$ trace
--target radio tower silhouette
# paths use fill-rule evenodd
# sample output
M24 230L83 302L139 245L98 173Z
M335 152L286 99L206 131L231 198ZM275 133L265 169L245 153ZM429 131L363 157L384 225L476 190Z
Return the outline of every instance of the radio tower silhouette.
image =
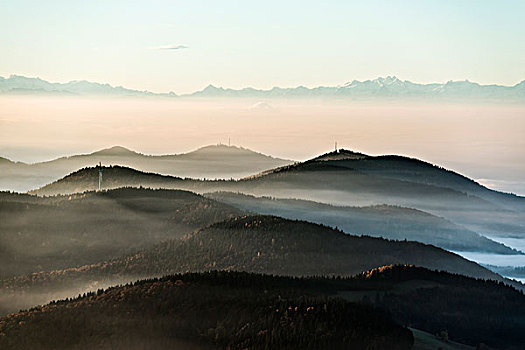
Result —
M100 192L102 184L102 179L103 169L101 165L101 162L99 162L98 171L99 169L99 174L98 189Z

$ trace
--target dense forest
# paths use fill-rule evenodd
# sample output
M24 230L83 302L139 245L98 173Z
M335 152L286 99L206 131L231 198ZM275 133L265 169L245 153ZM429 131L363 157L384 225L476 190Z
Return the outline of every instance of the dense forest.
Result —
M29 273L84 265L115 258L125 255L167 239L179 238L201 227L229 218L240 215L243 211L187 191L171 190L155 190L140 188L121 188L113 190L44 198L20 194L0 192L0 278Z
M333 277L316 277L300 278L219 271L185 274L147 280L82 295L77 298L54 302L0 319L0 348L32 348L36 343L53 348L88 348L94 344L101 348L133 348L132 343L138 348L155 338L159 348L182 343L203 350L208 345L231 349L242 348L373 348L383 349L410 348L412 341L410 333L390 321L390 317L400 325L411 327L474 346L484 345L502 349L524 349L525 335L522 331L525 326L525 294L501 283L405 265L397 265L374 269L349 278Z
M11 316L0 318L0 349L163 349L167 348L182 349L365 349L411 349L413 337L410 331L397 325L384 313L368 305L352 303L300 290L294 280L282 279L275 281L271 277L240 273L212 272L201 274L177 275L158 279L145 280L86 294L77 298L56 302Z
M356 277L362 281L368 281L372 285L376 284L376 292L362 294L363 301L388 311L399 324L424 330L433 334L446 334L446 336L459 342L476 346L482 343L498 349L525 349L525 316L522 312L525 308L525 294L500 282L473 279L459 275L454 275L444 272L430 272L423 268L408 266L397 266L375 269ZM352 292L346 295L352 298Z
M304 276L318 275L349 276L377 267L393 264L410 264L483 278L502 280L500 276L457 255L435 247L415 242L391 241L380 238L351 236L340 231L321 225L269 216L241 216L211 225L179 239L168 240L125 257L83 266L18 276L0 281L0 311L7 312L97 288L140 279L177 273L216 270L232 270L283 275Z
M234 217L198 230L182 238L164 241L151 247L125 257L78 268L72 268L56 271L38 273L2 280L3 288L22 288L34 286L38 287L68 285L77 280L98 281L126 275L135 278L192 271L204 271L214 269L232 270L298 276L320 275L349 276L377 267L393 264L409 264L482 278L501 280L500 276L484 268L457 255L435 247L416 242L387 240L381 238L349 235L330 227L297 220L289 220L277 217L256 215Z

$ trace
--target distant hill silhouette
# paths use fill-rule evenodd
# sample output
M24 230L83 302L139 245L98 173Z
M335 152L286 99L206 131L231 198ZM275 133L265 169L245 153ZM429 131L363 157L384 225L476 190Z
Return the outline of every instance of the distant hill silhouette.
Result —
M280 167L236 181L200 181L169 177L165 177L121 167L112 167L105 170L104 187L109 188L124 186L138 186L185 189L200 193L220 191L240 192L251 195L284 198L294 198L347 206L393 205L417 209L446 218L471 230L482 234L499 235L515 235L525 232L525 198L491 190L461 175L419 160L395 156L368 156L344 150L326 154L308 161ZM98 184L98 172L93 168L87 168L71 174L56 182L45 186L32 193L41 195L65 194L95 189Z
M100 162L104 165L117 165L131 167L138 170L182 177L221 179L241 178L258 172L292 163L292 161L272 157L240 147L221 145L213 145L200 148L189 153L168 155L145 155L120 146L116 146L87 154L64 157L49 161L30 164L10 161L4 158L0 158L0 189L5 190L26 191L34 189L59 179L67 174L88 166L94 166Z

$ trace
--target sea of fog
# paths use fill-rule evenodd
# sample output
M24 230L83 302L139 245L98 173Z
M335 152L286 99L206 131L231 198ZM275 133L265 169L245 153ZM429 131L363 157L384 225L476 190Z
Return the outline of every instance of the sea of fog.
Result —
M511 266L515 267L520 266L525 266L525 254L517 254L513 255L501 254L496 254L480 252L474 252L454 251L454 253L458 254L468 259L485 265L504 266ZM510 247L520 251L525 252L525 233L524 238L490 236L487 237L493 240L502 243Z
M469 260L471 260L485 265L504 266L513 266L511 267L525 266L525 255L512 255L494 254L477 252L473 252L453 251L453 252L462 256Z
M518 250L525 252L525 233L523 234L524 238L507 237L489 236L487 237L494 241L499 242Z
M517 267L525 266L525 254L522 255L518 254L513 255L495 254L476 252L470 252L454 251L454 253L458 254L469 260L485 265L499 266L508 267L506 266ZM505 237L492 237L491 235L490 239L504 244L515 249L525 252L525 238ZM519 278L507 276L503 276L508 278L513 279L525 284L525 278Z
M36 162L79 153L87 153L115 145L119 145L147 154L168 154L188 152L204 145L228 142L274 156L296 160L304 160L333 149L335 141L341 147L373 155L396 154L419 158L459 172L492 188L525 195L525 105L472 103L468 104L421 103L411 102L360 102L340 100L264 99L134 98L113 98L38 96L0 96L0 155L16 161Z

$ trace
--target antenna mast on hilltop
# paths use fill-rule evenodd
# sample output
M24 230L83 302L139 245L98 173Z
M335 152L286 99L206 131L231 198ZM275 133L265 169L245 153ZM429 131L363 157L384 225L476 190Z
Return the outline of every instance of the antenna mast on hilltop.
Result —
M101 190L102 180L103 168L102 170L101 162L99 162L99 167L98 165L99 171L99 177L98 188L99 192Z
M338 152L337 143L337 141L335 141L335 152Z
M228 147L230 147L230 137L228 140Z

